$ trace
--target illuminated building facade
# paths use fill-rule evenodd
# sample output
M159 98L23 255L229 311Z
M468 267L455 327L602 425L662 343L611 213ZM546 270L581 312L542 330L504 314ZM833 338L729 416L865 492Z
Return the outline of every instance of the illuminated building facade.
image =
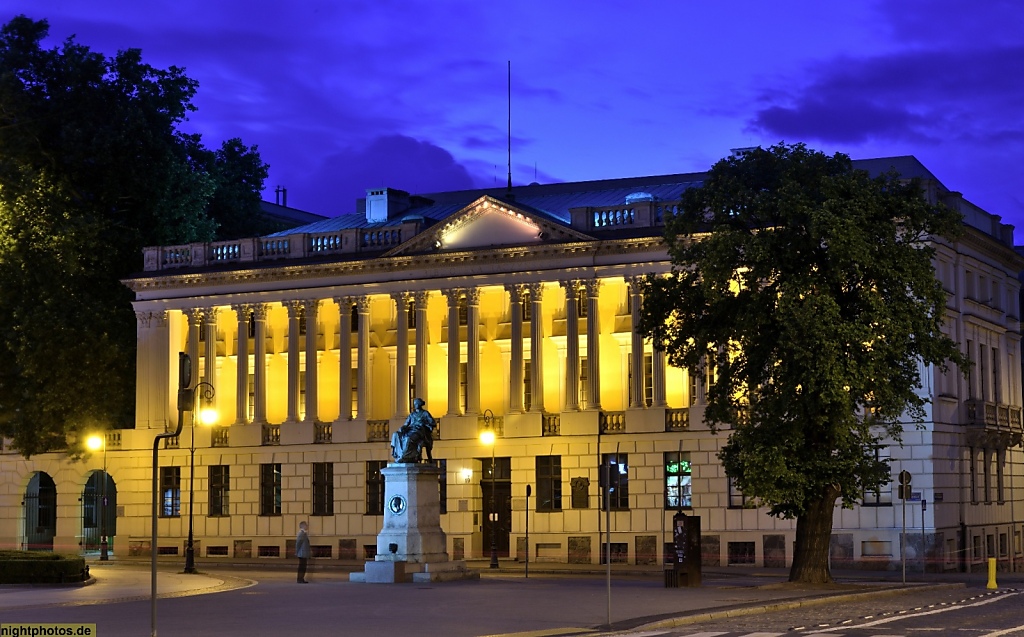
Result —
M612 563L659 564L677 511L702 516L704 564L786 566L791 561L795 522L771 518L732 488L716 456L728 432L712 433L703 422L704 391L715 376L676 368L631 329L641 306L636 277L671 270L661 235L664 216L701 173L411 196L392 189L369 190L358 211L269 237L146 249L144 272L129 280L138 321L136 428L108 434L107 466L117 501L109 522L115 553L149 553L151 442L176 424L177 352L190 352L194 377L214 384L220 421L213 429L196 428L195 532L200 559L289 555L298 521L308 520L316 555L360 561L372 555L384 508L381 468L390 460L388 441L419 396L440 423L432 453L442 467L442 519L452 559L487 557L492 533L500 555L538 561L598 564L604 560L605 503L609 504ZM894 483L851 510L836 509L832 565L887 568L899 561L902 511L894 477L906 469L913 477L907 509L908 556L920 569L922 547L932 569L976 568L988 557L1020 561L1024 487L1021 448L1021 382L1018 279L1024 260L1013 252L1011 228L947 190L914 158L902 157L854 162L873 172L895 166L903 175L923 177L927 197L958 207L965 215L966 232L955 244L939 244L935 270L950 294L947 329L977 364L968 379L931 368L924 370L924 389L932 398L928 421L886 452L892 457ZM1 457L7 481L0 535L6 544L85 548L95 513L84 505L100 461L70 463L53 454L24 459L7 453ZM182 554L187 523L188 428L160 454L159 551ZM498 434L492 450L478 439L487 428Z

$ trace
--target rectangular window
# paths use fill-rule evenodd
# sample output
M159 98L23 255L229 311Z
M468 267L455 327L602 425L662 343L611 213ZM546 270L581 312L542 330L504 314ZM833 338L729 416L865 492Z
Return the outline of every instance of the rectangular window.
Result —
M994 459L996 467L996 494L997 502L1001 504L1005 503L1004 473L1005 451L1001 452L997 451L994 454Z
M457 307L458 319L458 324L461 326L468 326L468 300L464 298L459 298Z
M728 508L745 508L747 504L747 499L746 497L739 488L733 478L729 478L728 483Z
M1001 402L1001 394L999 366L999 349L996 347L991 347L991 366L992 388L992 401L996 403Z
M588 317L588 300L585 294L577 293L576 301L578 317L582 319Z
M325 462L312 463L312 516L326 516L334 514L333 485L333 463Z
M445 459L435 459L434 464L439 470L439 487L440 509L440 514L447 514L447 468Z
M991 469L992 463L991 459L994 454L989 450L982 450L981 457L983 468L983 476L984 502L988 503L992 503L991 476Z
M653 354L647 353L643 355L643 368L644 389L643 393L646 406L651 407L653 404L653 365L654 363Z
M274 516L282 514L281 499L282 477L280 463L266 463L260 465L260 516Z
M468 363L464 362L459 364L459 390L460 394L459 403L461 406L463 415L464 414L468 413Z
M536 512L553 512L562 510L561 457L557 456L539 456L535 458L537 493Z
M973 399L976 395L975 389L973 383L975 365L974 365L973 342L970 340L966 340L966 356L969 362L966 379L968 388L968 399Z
M229 465L212 465L208 467L209 493L208 515L211 517L221 517L229 515Z
M607 501L607 507L613 510L629 510L628 481L628 453L613 454L602 454L601 480L602 496L602 509Z
M521 309L521 313L522 321L527 322L531 321L532 313L532 303L529 299L525 299L520 303Z
M863 506L892 506L892 481L890 480L876 490L869 491L865 491L863 497ZM887 447L880 447L875 450L875 457L879 460L888 460L890 456L890 449Z
M664 452L664 508L669 510L688 509L692 507L692 470L689 452Z
M407 318L407 327L410 329L415 329L417 320L416 317L415 303L410 303L407 308L406 314Z
M692 406L695 405L698 391L697 384L698 375L687 369L689 396L688 406Z
M160 467L160 480L162 499L162 505L160 511L161 517L180 517L180 467L176 466Z
M388 465L387 460L383 461L372 460L366 462L366 515L384 515L385 479L380 470Z
M359 316L358 309L355 305L351 308L350 325L350 329L352 333L357 333L359 326Z
M532 382L531 378L532 372L532 368L531 361L524 361L524 370L523 381L524 385L523 390L523 397L524 395L523 406L525 411L529 411L532 403Z
M250 422L254 421L255 398L255 377L254 373L248 374L247 387L248 398L247 399L247 407L248 421Z
M588 408L588 397L589 375L588 363L586 357L581 357L579 371L580 371L579 392L579 404L581 409L584 409Z
M408 388L409 404L408 406L410 413L413 409L412 401L417 397L416 379L416 365L410 365L408 369Z
M989 397L988 386L987 388L988 377L986 369L988 361L987 358L986 346L982 344L979 344L978 361L978 376L980 383L980 397L982 401L987 401Z
M350 390L349 419L351 419L356 412L358 405L358 367L352 367L350 371ZM360 416L365 417L365 415L360 414Z
M305 307L301 306L298 308L297 317L299 329L298 334L303 337L307 332L306 318L306 314Z
M970 495L972 503L978 503L977 476L977 452L973 447L969 449L969 456L968 460L970 479Z
M247 330L248 338L255 338L256 332L256 328L255 313L251 312L248 315L247 326L248 326Z
M299 375L299 404L298 406L300 418L305 418L306 408L306 370L300 370Z

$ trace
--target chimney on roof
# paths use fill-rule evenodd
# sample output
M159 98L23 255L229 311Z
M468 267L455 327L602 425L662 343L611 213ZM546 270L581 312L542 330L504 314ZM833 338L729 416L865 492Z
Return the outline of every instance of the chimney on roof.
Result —
M287 207L287 188L282 188L279 184L275 190L275 204Z
M376 189L368 189L366 198L365 211L367 222L372 223L384 222L403 213L411 208L410 196L408 192L389 188L380 188Z

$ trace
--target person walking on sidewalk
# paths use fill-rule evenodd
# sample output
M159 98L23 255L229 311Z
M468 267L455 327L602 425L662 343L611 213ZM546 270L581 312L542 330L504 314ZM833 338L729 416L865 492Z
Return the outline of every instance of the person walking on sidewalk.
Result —
M307 532L308 527L307 522L304 521L299 523L299 529L296 540L295 553L299 561L297 579L297 583L309 583L305 578L308 562L311 555L311 547Z

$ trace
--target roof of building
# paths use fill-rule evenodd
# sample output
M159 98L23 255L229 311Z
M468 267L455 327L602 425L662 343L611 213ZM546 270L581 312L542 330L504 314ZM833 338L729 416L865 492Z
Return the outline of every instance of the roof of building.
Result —
M282 231L270 236L283 236L294 233L322 233L354 228L378 228L397 225L412 215L435 221L443 220L485 195L505 200L511 195L515 203L545 214L562 223L570 224L570 209L578 207L602 207L624 205L630 196L657 201L677 201L684 190L701 185L706 173L683 173L675 174L560 183L513 186L511 191L504 187L417 194L411 208L386 221L370 222L364 213L349 213L330 218L324 218L290 230ZM854 166L876 175L893 168L905 178L936 179L934 175L913 156L854 160ZM362 199L357 204L366 205Z

